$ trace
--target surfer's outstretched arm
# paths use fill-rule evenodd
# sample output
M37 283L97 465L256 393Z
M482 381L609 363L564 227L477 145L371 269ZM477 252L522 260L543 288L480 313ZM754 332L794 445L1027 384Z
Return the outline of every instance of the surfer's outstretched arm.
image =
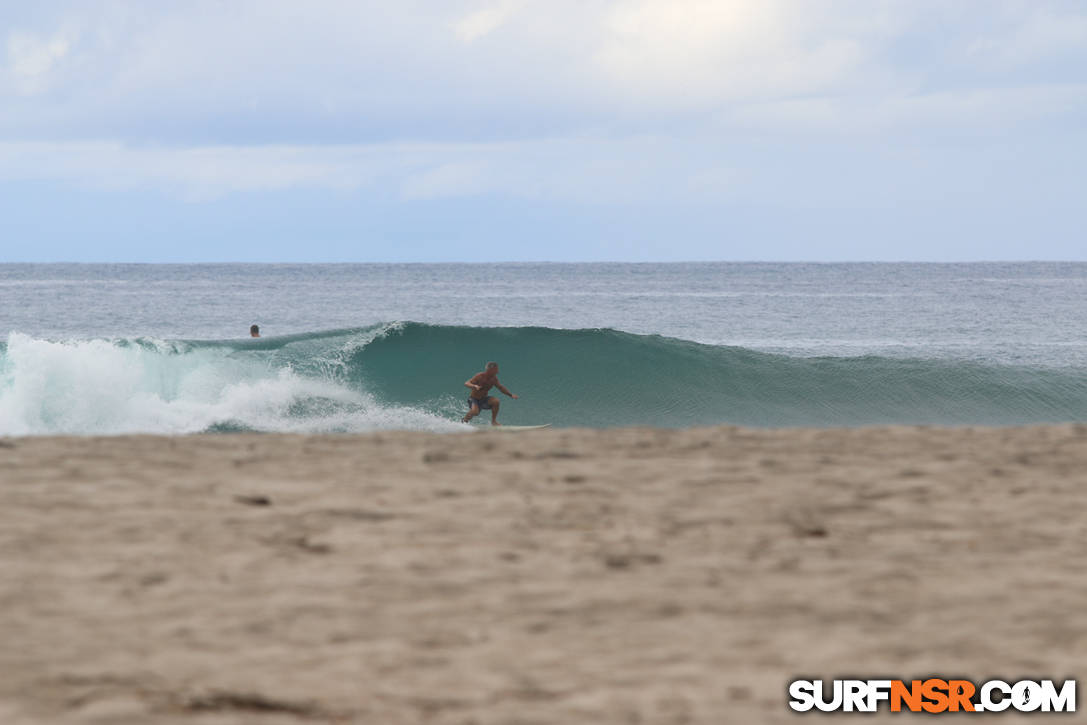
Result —
M513 394L504 386L496 380L495 385L501 392L510 397L516 400L519 396Z

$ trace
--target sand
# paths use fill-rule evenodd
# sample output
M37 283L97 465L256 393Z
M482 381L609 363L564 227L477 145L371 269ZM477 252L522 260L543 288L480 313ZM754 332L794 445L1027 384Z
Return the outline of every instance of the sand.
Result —
M219 436L7 439L0 443L0 723L602 723L796 723L785 691L792 678L962 676L969 679L1072 678L1087 660L1087 427L1068 425L1011 429L872 428L849 430L565 430L457 435L394 433L363 436ZM863 722L903 721L899 715L829 717Z

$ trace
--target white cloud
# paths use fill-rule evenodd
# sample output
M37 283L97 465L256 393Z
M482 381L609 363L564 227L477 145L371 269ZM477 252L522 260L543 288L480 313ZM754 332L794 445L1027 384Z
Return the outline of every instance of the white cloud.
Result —
M510 143L420 144L164 148L129 147L115 142L31 143L0 143L0 181L51 180L99 190L155 190L192 202L202 202L240 193L311 189L362 193L373 198L413 200L486 196L603 204L655 201L701 201L717 199L731 184L736 175L718 160L693 151L689 143L649 137L618 139L578 138Z
M783 94L824 92L847 77L865 58L864 44L855 35L842 31L804 5L776 0L640 0L612 6L595 60L607 82L627 96L648 104L663 104L684 109L698 109L745 97L775 97Z
M401 184L401 193L403 198L412 200L471 196L491 191L493 185L488 180L492 175L492 170L479 161L455 161L457 162L442 163L414 172L407 173Z
M47 37L27 32L11 31L7 37L7 70L18 93L29 95L42 92L49 86L50 74L69 53L71 42L67 32L61 31L51 36Z
M511 4L507 3L486 8L470 13L456 21L453 27L458 38L465 43L470 43L491 33L503 25L511 15L514 9Z
M370 149L310 148L278 146L266 147L135 148L112 142L39 143L0 143L0 179L10 181L41 179L67 182L98 189L144 189L156 187L191 201L208 200L236 192L269 191L296 188L354 189L373 182L383 168Z
M1087 110L1087 80L1026 73L1038 59L1060 57L1069 76L1087 65L1078 15L1057 14L1052 3L1004 3L1001 17L975 28L978 3L847 0L662 0L520 2L503 0L398 3L273 0L193 0L187 4L81 3L10 32L0 99L0 180L51 179L93 188L157 189L195 202L237 193L316 189L412 200L490 195L596 204L733 200L740 193L760 164L779 169L758 191L773 200L778 178L792 175L792 159L774 145L831 142L848 135L894 148L914 136L1017 130L1028 121L1040 138L1050 125L1071 127ZM1014 79L968 49L978 37L1010 50L999 62L1023 72ZM764 142L764 158L754 160L743 148Z
M1026 9L1016 6L1017 11L1002 17L1002 23L995 29L973 40L967 47L967 56L993 68L1005 70L1069 56L1081 56L1087 47L1087 10L1082 5L1075 9L1049 7L1042 3L1036 3Z
M1040 58L1062 58L1067 77L1087 63L1084 16L1051 2L949 3L920 0L626 0L525 2L517 0L408 1L392 4L375 0L235 0L193 0L182 5L132 2L89 3L62 1L12 30L7 43L6 85L0 81L0 138L108 138L182 145L203 144L369 142L383 138L447 141L582 135L612 130L620 134L667 133L679 123L712 126L721 115L744 115L751 103L777 107L779 125L788 121L790 105L809 114L820 99L873 112L920 94L1002 88L1001 68L1021 69ZM1075 82L1043 75L1017 77L1009 87Z
M813 132L838 136L888 137L904 130L971 138L993 131L1004 133L1020 124L1043 122L1048 118L1068 116L1087 109L1087 83L904 94L891 94L881 99L822 96L747 104L733 109L719 118L722 127L788 134Z

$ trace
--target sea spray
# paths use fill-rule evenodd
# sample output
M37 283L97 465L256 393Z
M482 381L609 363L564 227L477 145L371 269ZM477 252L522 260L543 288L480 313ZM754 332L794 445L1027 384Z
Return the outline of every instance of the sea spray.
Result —
M344 373L336 365L336 350L324 345L305 345L306 351L294 351L291 339L249 346L232 343L141 340L45 341L12 332L0 350L0 435L56 434L191 433L207 431L348 432L396 428L428 430L456 430L459 426L435 415L408 406L379 404L365 391L343 385ZM335 334L319 338L331 342L342 337Z

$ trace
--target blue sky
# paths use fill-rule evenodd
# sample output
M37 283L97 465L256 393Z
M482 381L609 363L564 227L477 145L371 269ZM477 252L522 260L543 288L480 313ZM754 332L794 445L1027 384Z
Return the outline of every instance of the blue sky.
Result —
M1087 259L1087 3L1038 0L511 0L384 2L313 0L41 1L0 5L0 261L120 261L919 260Z

